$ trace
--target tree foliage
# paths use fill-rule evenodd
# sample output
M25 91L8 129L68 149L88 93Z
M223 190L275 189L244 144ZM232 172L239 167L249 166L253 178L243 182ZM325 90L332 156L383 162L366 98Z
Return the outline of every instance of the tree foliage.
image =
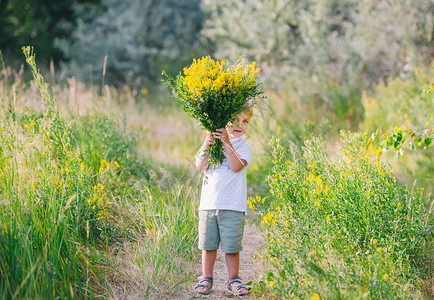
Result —
M433 5L427 0L399 0L389 1L367 0L360 1L352 0L312 1L247 0L243 1L230 0L226 1L207 1L206 9L210 16L205 25L204 34L214 41L217 49L216 54L219 58L231 58L241 55L260 62L266 76L274 78L281 76L295 88L319 89L324 88L324 84L331 82L352 86L361 85L372 86L392 75L399 74L406 62L407 57L419 60L427 65L432 54L432 44L433 21L432 17Z
M51 58L57 60L62 59L62 53L55 46L53 41L56 37L69 36L74 23L72 11L72 6L73 2L62 0L55 1L45 0L0 0L0 49L9 57L22 57L20 48L24 45L32 45L37 53L39 59L44 60ZM98 4L99 0L80 0L79 3L92 2ZM72 26L66 27L61 25L68 23Z
M84 9L82 5L75 5L75 13L78 18L78 25L74 32L73 40L63 39L58 44L71 61L69 65L71 73L83 80L98 80L101 76L105 54L108 55L107 70L107 80L112 83L123 82L139 77L153 79L158 77L162 69L167 70L171 73L187 61L198 51L200 43L199 33L205 16L200 7L200 0L179 1L171 0L158 1L154 0L128 0L124 1L110 0L102 0L103 8L95 7L91 10Z

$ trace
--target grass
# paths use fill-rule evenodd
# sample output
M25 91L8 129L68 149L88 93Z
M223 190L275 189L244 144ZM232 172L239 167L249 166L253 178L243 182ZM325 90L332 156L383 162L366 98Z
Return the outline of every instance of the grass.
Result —
M70 78L67 85L49 87L37 69L31 49L26 49L26 57L35 79L29 84L22 80L23 74L3 67L0 91L0 298L7 298L135 298L176 297L183 283L196 277L198 252L196 244L197 227L196 214L200 178L194 168L193 156L205 137L200 127L187 117L169 96L169 91L159 91L151 95L125 87L118 90L111 87L91 88ZM299 98L295 92L267 91L268 101L257 103L247 136L252 145L254 158L248 170L249 194L258 196L252 205L257 211L268 244L262 261L271 268L257 287L271 297L391 298L422 297L429 284L431 270L427 268L430 231L428 200L418 189L395 182L395 167L400 162L392 162L393 172L361 136L348 136L340 140L336 133L341 128L355 128L354 120L341 120L343 115L333 115L326 105ZM280 138L280 144L268 144L272 137ZM312 136L325 136L324 140L315 140ZM287 157L289 148L297 150ZM326 96L333 99L332 88Z
M26 89L20 82L7 79L1 82L2 102L0 113L0 194L0 298L77 298L114 297L119 294L126 295L138 294L147 297L162 293L168 286L174 288L188 276L195 277L192 261L196 252L196 206L198 178L178 180L161 165L140 154L139 145L144 131L126 125L126 119L107 113L107 102L112 101L113 109L123 107L106 92L106 98L93 100L95 107L84 108L75 103L75 109L59 108L55 92L46 83L36 67L34 56L30 48L25 48L26 59L33 71L35 87L40 95L36 98L32 89ZM4 77L11 75L3 68ZM105 103L98 111L98 103Z

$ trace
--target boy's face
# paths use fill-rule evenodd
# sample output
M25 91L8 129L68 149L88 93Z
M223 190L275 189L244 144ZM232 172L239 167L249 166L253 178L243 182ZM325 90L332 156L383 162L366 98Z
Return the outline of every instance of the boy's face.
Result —
M244 113L237 115L235 120L233 122L229 122L226 129L227 129L228 135L230 139L235 139L240 137L245 134L248 128L249 122L249 115L245 113Z

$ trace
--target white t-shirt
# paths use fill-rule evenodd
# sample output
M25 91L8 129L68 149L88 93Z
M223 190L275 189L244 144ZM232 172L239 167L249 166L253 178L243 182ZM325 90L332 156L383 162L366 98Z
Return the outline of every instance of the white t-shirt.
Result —
M222 164L214 168L210 168L206 171L202 187L199 210L229 210L240 211L246 213L247 211L247 186L246 179L247 165L250 163L252 154L250 143L240 137L236 139L230 140L233 147L240 157L248 163L241 171L237 172L232 171L226 158Z

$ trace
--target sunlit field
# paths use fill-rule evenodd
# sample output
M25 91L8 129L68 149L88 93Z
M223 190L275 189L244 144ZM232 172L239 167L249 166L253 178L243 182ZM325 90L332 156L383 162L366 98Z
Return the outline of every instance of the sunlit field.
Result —
M65 84L48 83L39 71L31 48L25 48L26 67L20 72L3 65L0 81L0 291L1 298L147 298L169 299L184 292L179 287L185 283L192 285L198 275L197 214L200 177L194 166L194 156L205 137L201 127L184 114L165 86L152 91L107 86L91 87L72 78ZM265 90L267 99L257 103L247 136L252 145L254 158L248 170L249 204L265 239L259 260L264 264L265 273L253 281L252 297L294 299L390 299L429 298L432 293L433 254L432 249L432 149L433 95L430 91L433 66L430 74L416 73L414 82L397 79L387 86L378 86L378 94L365 92L359 102L365 116L363 120L344 118L326 103L302 100L293 90ZM416 138L394 148L388 147L380 137L394 126L424 129L416 132ZM398 97L401 105L399 114L392 109ZM23 76L32 74L33 81L23 80Z

